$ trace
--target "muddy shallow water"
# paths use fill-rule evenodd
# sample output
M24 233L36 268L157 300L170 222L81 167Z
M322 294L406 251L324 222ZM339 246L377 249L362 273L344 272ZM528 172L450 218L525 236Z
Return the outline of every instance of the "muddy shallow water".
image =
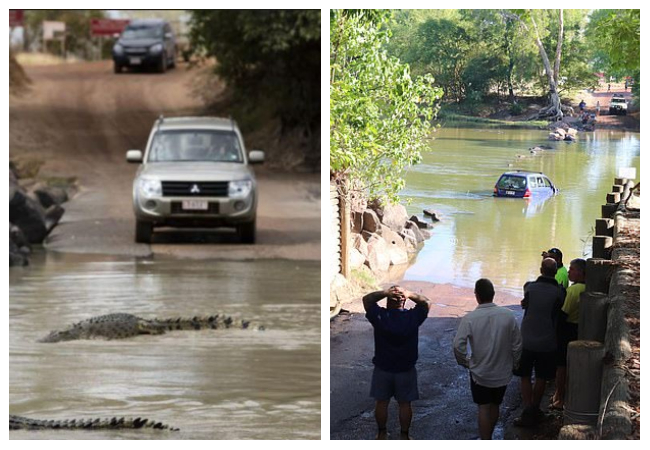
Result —
M320 439L320 263L296 261L243 261L133 260L51 254L34 255L31 267L10 269L10 413L37 418L62 419L119 416L151 418L179 428L180 432L132 431L88 432L80 431L11 431L11 439L141 439ZM188 316L223 313L264 323L267 331L228 330L177 331L158 336L144 336L118 341L91 340L46 344L35 342L47 333L92 316L124 311L146 318Z

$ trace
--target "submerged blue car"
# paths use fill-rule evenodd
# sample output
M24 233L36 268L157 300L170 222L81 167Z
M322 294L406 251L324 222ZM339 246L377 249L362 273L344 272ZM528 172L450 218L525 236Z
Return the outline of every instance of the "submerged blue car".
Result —
M540 172L534 172L518 170L509 172L503 173L497 182L494 188L493 195L496 197L526 198L542 198L552 196L557 194L558 190L549 179L547 176Z

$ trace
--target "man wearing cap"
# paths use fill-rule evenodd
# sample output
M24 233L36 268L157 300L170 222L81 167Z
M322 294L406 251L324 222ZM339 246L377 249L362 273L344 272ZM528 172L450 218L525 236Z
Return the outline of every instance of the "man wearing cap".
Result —
M533 426L544 416L540 409L541 400L545 390L547 381L555 378L556 366L557 334L557 322L565 297L565 291L558 284L555 278L557 267L556 261L551 258L545 258L542 262L540 270L541 274L535 282L529 282L524 285L524 298L521 303L524 313L521 325L521 332L523 344L523 350L519 366L513 373L521 378L521 392L524 408L522 416L513 422L518 426ZM534 369L535 375L534 386L531 380Z
M398 401L401 432L400 439L410 439L409 430L412 418L411 402L419 398L416 365L418 357L418 329L427 317L430 307L429 299L422 295L416 294L397 286L393 286L387 290L370 293L362 299L367 318L374 328L375 355L373 359L374 369L371 384L370 396L375 399L375 417L378 429L377 439L387 439L388 404L393 396ZM406 300L410 300L416 305L410 309L404 309ZM377 304L385 298L387 303L385 308Z
M566 268L563 264L562 260L563 256L562 252L557 248L552 248L547 251L542 252L542 258L551 258L555 260L557 265L557 270L555 278L559 285L563 286L565 290L568 288L569 284L568 270Z

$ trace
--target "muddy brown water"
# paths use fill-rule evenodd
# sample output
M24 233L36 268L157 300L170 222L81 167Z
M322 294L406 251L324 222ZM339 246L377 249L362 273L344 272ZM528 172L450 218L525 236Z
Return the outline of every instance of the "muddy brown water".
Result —
M10 438L14 439L320 439L321 414L320 367L320 263L282 260L228 261L160 259L142 260L40 253L33 255L30 267L10 269L10 390L10 413L37 418L63 419L120 416L151 418L181 428L179 432L133 431L11 431ZM123 341L88 340L49 344L35 342L47 333L92 316L123 311L148 318L203 315L219 312L263 322L267 331L228 330L177 331L158 336L141 336Z
M563 251L565 266L574 258L591 257L591 244L595 220L620 168L634 167L640 180L640 133L600 130L590 133L580 132L577 142L548 142L546 130L491 130L472 128L441 128L434 136L430 152L425 154L422 164L413 167L407 175L403 196L411 198L407 213L422 215L423 209L430 208L441 212L442 220L433 227L431 239L427 240L415 263L404 274L404 279L471 287L478 278L489 277L498 289L520 296L522 284L538 275L542 251L556 246ZM492 198L493 186L504 171L518 170L543 171L560 190L559 195L543 200ZM529 148L545 144L551 148L531 155Z

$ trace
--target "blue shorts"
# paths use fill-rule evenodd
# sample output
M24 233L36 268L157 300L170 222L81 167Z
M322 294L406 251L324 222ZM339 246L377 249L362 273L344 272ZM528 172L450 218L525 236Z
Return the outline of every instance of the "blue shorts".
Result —
M372 377L370 395L377 401L383 401L390 400L393 396L399 402L410 402L419 399L419 394L417 380L417 372L415 367L405 372L394 373L385 371L375 366Z

